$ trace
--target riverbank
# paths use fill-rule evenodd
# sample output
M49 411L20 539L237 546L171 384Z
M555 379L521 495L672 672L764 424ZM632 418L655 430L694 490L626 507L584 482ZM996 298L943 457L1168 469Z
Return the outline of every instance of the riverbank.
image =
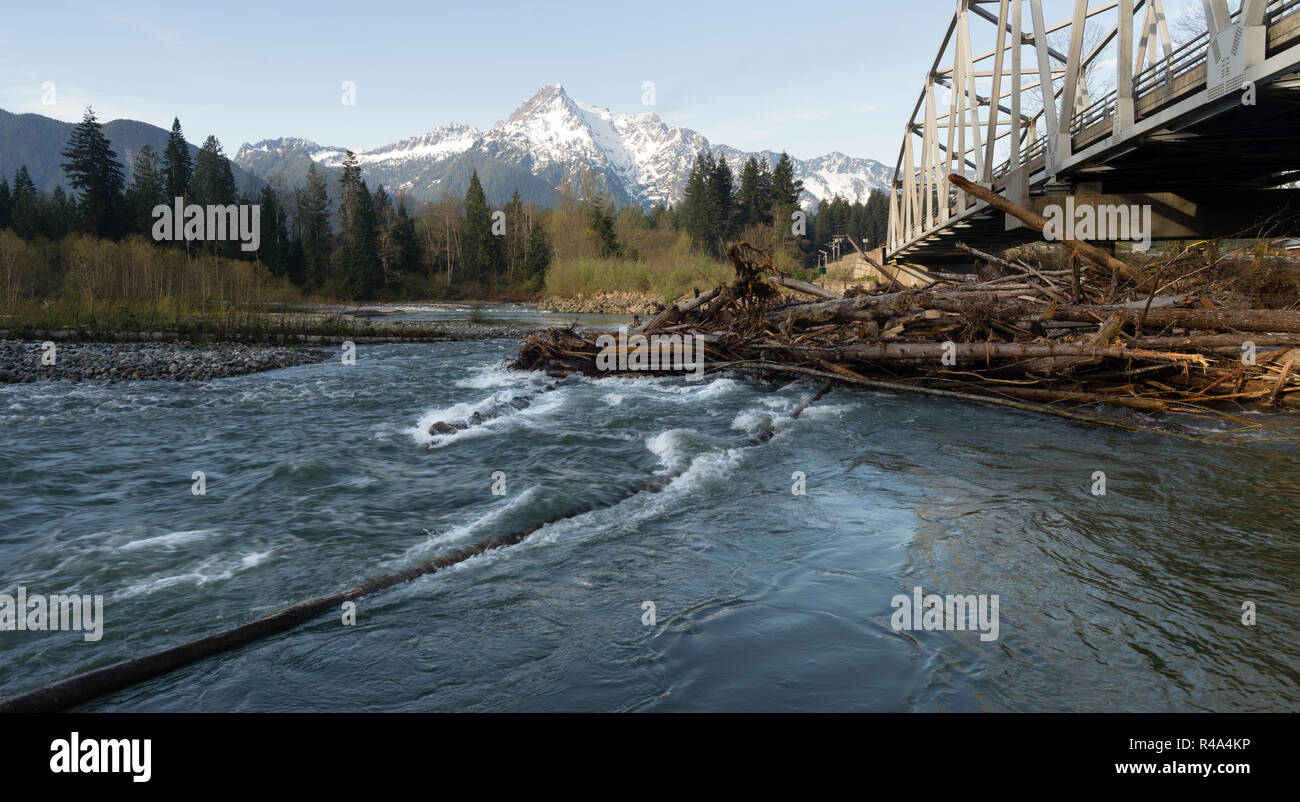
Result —
M653 296L646 293L628 292L602 292L589 296L563 297L555 296L542 299L537 305L539 310L571 314L603 314L648 316L656 314L662 307Z
M540 327L446 321L433 324L421 321L396 321L384 326L356 326L336 327L288 326L235 328L214 330L203 328L151 330L126 330L70 328L48 329L0 329L0 340L44 341L93 343L106 342L130 343L213 342L290 345L336 345L345 342L365 344L463 341L504 338L521 339Z
M546 325L527 315L511 318L520 312L514 305L434 304L371 304L362 306L323 304L288 304L223 316L199 317L179 321L168 327L136 328L111 319L103 326L15 326L15 320L0 321L0 383L20 383L63 379L125 381L158 379L188 381L224 378L337 358L344 343L362 346L508 339L518 341ZM53 365L41 365L47 342L54 346L57 357Z
M186 343L55 343L52 349L40 342L0 341L0 383L24 383L60 380L98 380L131 381L150 380L199 381L236 376L324 361L335 355L326 350L222 344L198 345Z

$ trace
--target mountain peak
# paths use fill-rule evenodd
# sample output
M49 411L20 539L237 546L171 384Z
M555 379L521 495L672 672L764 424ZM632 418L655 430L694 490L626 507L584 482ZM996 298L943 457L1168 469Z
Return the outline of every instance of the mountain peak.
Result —
M507 122L516 122L530 118L558 106L562 106L574 111L573 102L560 83L552 85L548 84L541 86L535 94L523 103L510 115Z
M624 113L574 100L559 83L542 85L505 120L485 130L457 124L442 125L422 135L356 154L368 183L408 193L417 200L434 200L446 196L463 196L471 173L477 171L491 202L500 203L517 188L526 200L550 205L564 181L576 182L588 173L605 186L616 205L635 203L647 208L655 204L674 205L681 200L698 153L708 149L738 171L749 157L764 158L773 166L780 154L774 151L748 152L717 143L689 128L665 124L652 109L638 108L635 113ZM796 178L803 182L802 202L813 205L838 195L847 199L868 197L872 190L888 188L893 171L878 163L833 152L812 160L791 159ZM285 175L287 184L301 184L309 161L333 169L342 162L342 151L302 140L269 140L242 147L234 161L261 176Z

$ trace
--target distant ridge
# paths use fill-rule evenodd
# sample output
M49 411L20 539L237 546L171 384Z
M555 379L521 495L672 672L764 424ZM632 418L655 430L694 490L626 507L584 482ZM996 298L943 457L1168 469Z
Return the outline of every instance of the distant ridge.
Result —
M61 165L64 160L61 154L75 125L33 113L17 114L0 109L0 175L11 183L18 168L25 164L38 191L52 191L57 185L68 189ZM128 184L138 152L145 144L150 146L162 157L170 130L139 121L120 119L104 123L104 131L125 168ZM242 168L232 159L232 171L239 191L259 193L267 183L253 173ZM191 156L197 156L198 147L190 142Z
M698 152L704 150L725 158L736 174L751 155L775 164L781 153L773 151L748 153L726 145L715 145L699 133L683 127L666 125L655 113L618 114L573 100L560 85L545 85L506 118L485 131L454 123L356 155L368 185L382 184L391 192L404 192L418 201L436 200L446 194L462 197L475 169L491 202L501 204L517 189L524 200L550 205L556 200L558 187L565 178L576 181L587 169L600 177L616 204L678 204ZM803 205L813 206L838 194L849 200L867 198L872 189L887 189L893 170L880 163L833 152L813 160L792 159L796 177L804 182ZM233 161L261 178L288 186L302 186L310 162L334 169L343 162L345 148L294 138L277 138L241 146Z

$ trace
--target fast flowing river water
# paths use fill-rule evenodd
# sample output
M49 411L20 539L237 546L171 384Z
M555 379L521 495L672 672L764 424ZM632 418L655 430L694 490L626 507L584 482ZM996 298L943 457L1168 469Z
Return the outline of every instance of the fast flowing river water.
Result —
M526 410L447 437L430 438L429 423L462 419L489 402L537 390L550 380L501 368L516 343L499 341L360 347L356 366L330 362L205 383L50 383L0 387L0 592L103 594L105 631L97 643L72 632L0 631L0 697L227 628L299 601L597 501L618 499L658 476L676 475L667 486L543 528L524 542L360 601L352 627L333 615L94 702L86 709L123 711L458 710L849 710L888 711L1297 710L1300 706L1300 454L1287 442L1231 449L951 401L836 389L793 422L781 418L815 391L814 384L760 385L738 377L585 380L540 396ZM982 640L978 631L895 631L893 600L920 587L924 593L998 596L998 639ZM777 435L759 446L744 441L776 421ZM194 495L196 470L205 473L205 495ZM1095 495L1097 471L1106 473L1106 495ZM1258 619L1243 624L1247 601Z

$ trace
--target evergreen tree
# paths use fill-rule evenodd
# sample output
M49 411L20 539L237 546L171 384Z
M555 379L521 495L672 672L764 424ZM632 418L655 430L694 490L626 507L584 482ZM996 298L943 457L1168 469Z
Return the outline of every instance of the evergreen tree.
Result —
M737 197L737 211L739 227L744 227L756 225L762 220L762 211L759 206L760 200L759 173L757 160L751 156L742 167L740 188Z
M710 209L707 241L719 256L725 253L727 241L734 237L736 217L735 212L735 199L733 193L733 176L724 156L721 156L713 167L708 184L708 195L710 199Z
M47 235L52 239L58 239L76 231L78 218L75 204L60 184L53 190L46 215L47 219L45 227Z
M42 233L42 226L38 207L39 197L25 165L21 165L15 176L10 218L10 223L16 235L25 239L32 239Z
M62 154L66 160L62 166L71 188L80 193L77 203L81 218L88 232L99 237L117 238L122 232L126 216L124 198L124 171L91 108L87 107L82 122L75 127Z
M617 239L614 228L614 216L603 193L597 192L588 200L588 226L596 234L602 259L621 255L622 249Z
M170 204L166 196L166 177L160 165L158 156L149 145L143 145L137 155L130 185L126 191L125 198L130 216L130 230L134 232L149 235L154 221L152 210L159 204Z
M501 244L492 232L491 210L487 203L476 169L472 175L464 201L465 225L461 245L464 274L467 280L488 283L498 271L501 263Z
M313 288L320 288L328 276L329 244L331 230L328 211L329 203L327 184L323 173L313 161L309 165L306 187L296 191L296 219L301 230L302 272L301 284Z
M393 224L391 236L392 246L396 257L395 271L399 273L410 272L420 269L421 244L416 231L415 220L408 215L405 197L399 196L396 212L396 219Z
M20 166L15 175L13 193L15 198L22 193L34 198L38 195L37 190L24 163Z
M11 219L13 198L7 179L3 176L0 176L0 228L7 228L10 224Z
M177 197L184 197L188 196L193 167L193 161L189 150L189 146L184 137L178 118L174 118L164 154L165 190L167 202L171 202Z
M878 248L883 246L887 237L889 209L889 197L886 192L876 189L871 192L865 207L863 237L868 240L871 248Z
M344 288L353 299L372 299L384 285L383 268L377 253L375 227L375 204L363 179L355 154L349 149L346 153L339 181L340 191L339 210Z
M257 257L267 268L271 275L279 277L288 275L290 266L289 255L290 248L285 210L275 191L269 186L263 189L259 199L260 231L261 242Z
M205 140L196 158L190 184L189 200L205 208L211 206L228 206L239 202L238 192L230 163L224 154L220 143L215 136L209 135ZM235 235L228 231L226 239L221 241L213 239L215 232L205 231L207 238L202 246L206 251L233 257L240 253Z
M528 246L523 268L525 277L535 290L540 290L544 283L546 271L549 267L551 259L551 245L543 227L540 223L535 223L529 233Z
M220 143L215 136L209 135L205 140L197 155L190 185L190 196L193 202L203 206L232 204L238 202L238 192L229 160L224 154Z
M772 172L772 186L773 204L786 211L781 220L782 225L789 221L789 212L798 206L800 195L803 189L802 181L794 180L793 164L788 154L783 152Z
M707 241L709 209L711 202L709 191L709 181L712 170L711 157L700 151L686 184L678 218L680 226L698 246Z

